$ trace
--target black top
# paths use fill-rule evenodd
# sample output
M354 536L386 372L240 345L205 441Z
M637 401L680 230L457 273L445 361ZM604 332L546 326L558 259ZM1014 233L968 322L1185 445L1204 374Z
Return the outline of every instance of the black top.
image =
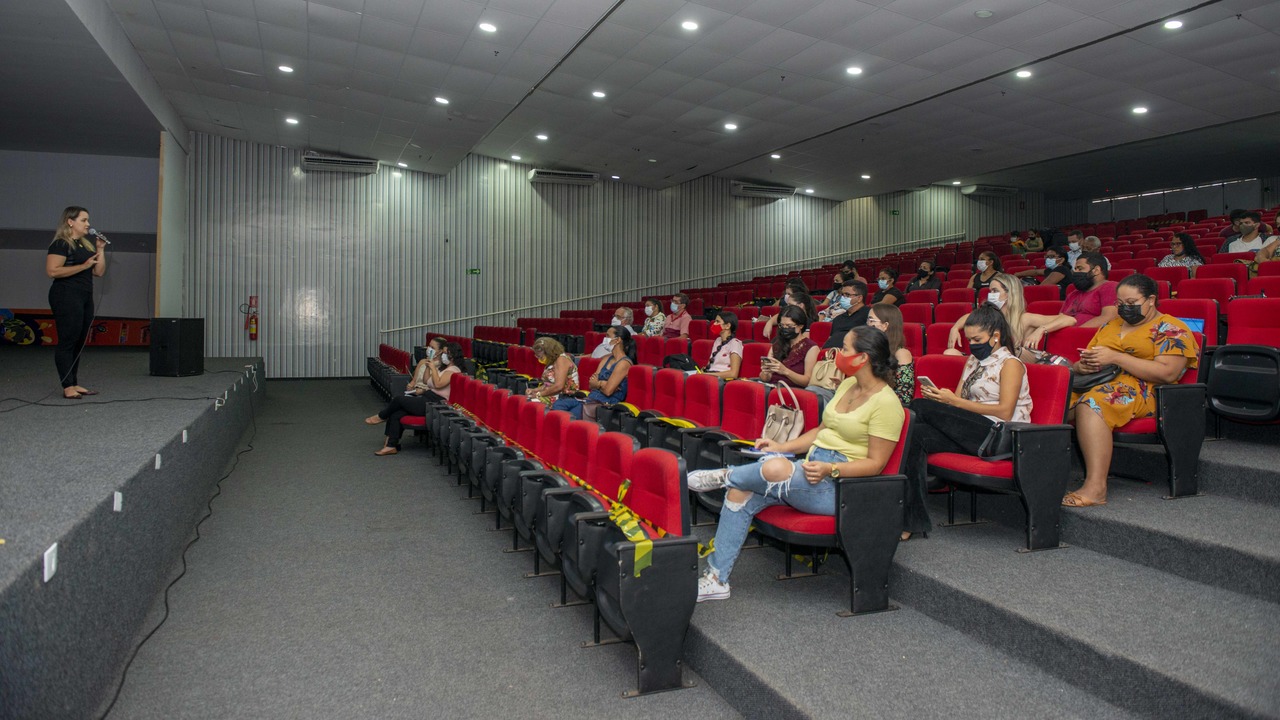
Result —
M894 296L896 299L896 304L902 304L905 299L905 294L892 285L890 288L882 290L878 290L876 294L874 295L872 304L876 304L881 302L888 296Z
M912 280L907 286L906 291L909 292L919 290L936 290L940 291L942 288L942 283L938 276L935 274L922 281L919 277Z
M66 242L59 240L54 240L49 246L48 255L58 255L66 258L66 265L73 266L83 264L96 254L96 251L89 251L77 243L70 245ZM61 286L92 291L93 281L92 266L71 276L53 279L53 287Z
M986 290L997 273L993 273L991 277L985 280L982 279L983 272L977 272L973 277L974 289L978 291ZM979 295L981 298L981 294L979 291Z
M830 337L823 347L828 348L838 348L843 346L844 338L848 331L855 327L865 325L871 310L870 306L865 306L851 313L845 313L835 318L832 322L832 331Z
M1059 287L1061 296L1064 297L1067 290L1072 285L1070 275L1069 273L1056 269L1052 270L1046 270L1045 275L1046 278L1056 272L1059 276L1059 281L1055 284Z

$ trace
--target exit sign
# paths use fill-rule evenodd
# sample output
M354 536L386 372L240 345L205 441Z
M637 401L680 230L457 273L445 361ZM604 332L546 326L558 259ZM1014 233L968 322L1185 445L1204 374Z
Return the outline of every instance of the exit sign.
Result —
M472 275L480 275L481 273L480 268L467 268L467 274Z
M898 216L900 215L900 211L895 209L896 210L891 210L890 214L893 216Z

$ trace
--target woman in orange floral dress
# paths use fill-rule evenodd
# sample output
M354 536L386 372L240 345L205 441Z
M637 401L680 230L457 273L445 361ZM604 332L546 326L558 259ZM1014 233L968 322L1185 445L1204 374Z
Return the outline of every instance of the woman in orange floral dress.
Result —
M1070 414L1085 461L1085 479L1082 487L1063 498L1064 506L1079 507L1106 504L1107 478L1113 450L1112 431L1135 419L1154 416L1156 408L1154 387L1179 382L1184 373L1198 367L1198 348L1195 338L1185 324L1177 318L1160 312L1157 307L1157 285L1146 275L1136 274L1123 279L1117 287L1117 317L1099 329L1072 369L1077 375L1098 372L1104 365L1117 364L1121 372L1115 379L1073 396Z

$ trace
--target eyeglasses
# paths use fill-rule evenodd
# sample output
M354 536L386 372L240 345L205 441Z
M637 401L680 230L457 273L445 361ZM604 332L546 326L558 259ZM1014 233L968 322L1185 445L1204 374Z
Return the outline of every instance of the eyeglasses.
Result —
M1139 306L1145 303L1145 302L1151 298L1145 296L1135 301L1126 301L1117 299L1116 304L1117 307L1126 306Z

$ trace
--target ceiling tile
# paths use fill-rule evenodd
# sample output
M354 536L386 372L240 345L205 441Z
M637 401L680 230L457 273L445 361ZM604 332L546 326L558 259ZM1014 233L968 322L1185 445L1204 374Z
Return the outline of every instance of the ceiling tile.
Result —
M408 47L413 35L413 27L402 23L395 23L366 15L362 20L359 38L360 44L394 52L404 52Z
M786 29L802 33L817 38L827 38L845 28L869 16L877 11L876 6L855 0L824 0L819 4L799 15L784 25Z
M826 40L841 44L853 50L863 50L896 37L918 26L917 22L905 16L885 10L879 10L857 22L829 35Z
M263 23L259 23L259 30L264 51L268 57L284 57L300 61L306 57L308 52L308 40L305 32Z
M465 37L438 32L433 30L419 27L414 32L408 50L409 54L426 59L447 63L452 63L462 49L466 42Z
M713 29L701 35L697 45L716 51L729 54L737 53L741 48L748 46L773 31L773 27L745 17L736 16L729 18Z
M257 21L254 19L212 12L208 12L207 17L214 38L221 42L227 42L247 46L257 46L260 42Z
M1054 3L1043 3L1019 13L990 27L974 33L974 37L1003 46L1014 46L1025 39L1037 37L1080 20L1085 16L1081 13Z
M533 52L562 55L568 52L583 35L583 29L550 21L543 21L536 24L523 41L522 48Z
M622 2L609 17L608 22L649 33L664 23L677 12L685 8L686 3L682 0L645 0L645 2Z
M412 29L418 22L423 12L424 4L421 0L365 0L363 11L366 18L373 17L392 22ZM260 4L263 0L257 0Z
M359 13L338 9L312 1L308 5L308 31L323 37L351 41L358 41L361 17Z
M307 20L307 8L305 0L255 0L256 16L259 21L287 28L304 28Z
M776 27L780 27L793 20L821 3L824 0L788 0L782 3L775 0L758 0L738 13L743 17Z
M167 30L171 32L181 32L202 37L211 37L211 30L206 13L198 9L174 4L157 0L155 7Z
M783 29L777 29L764 37L754 44L743 49L737 56L749 61L770 66L775 66L813 45L819 41L813 37Z

